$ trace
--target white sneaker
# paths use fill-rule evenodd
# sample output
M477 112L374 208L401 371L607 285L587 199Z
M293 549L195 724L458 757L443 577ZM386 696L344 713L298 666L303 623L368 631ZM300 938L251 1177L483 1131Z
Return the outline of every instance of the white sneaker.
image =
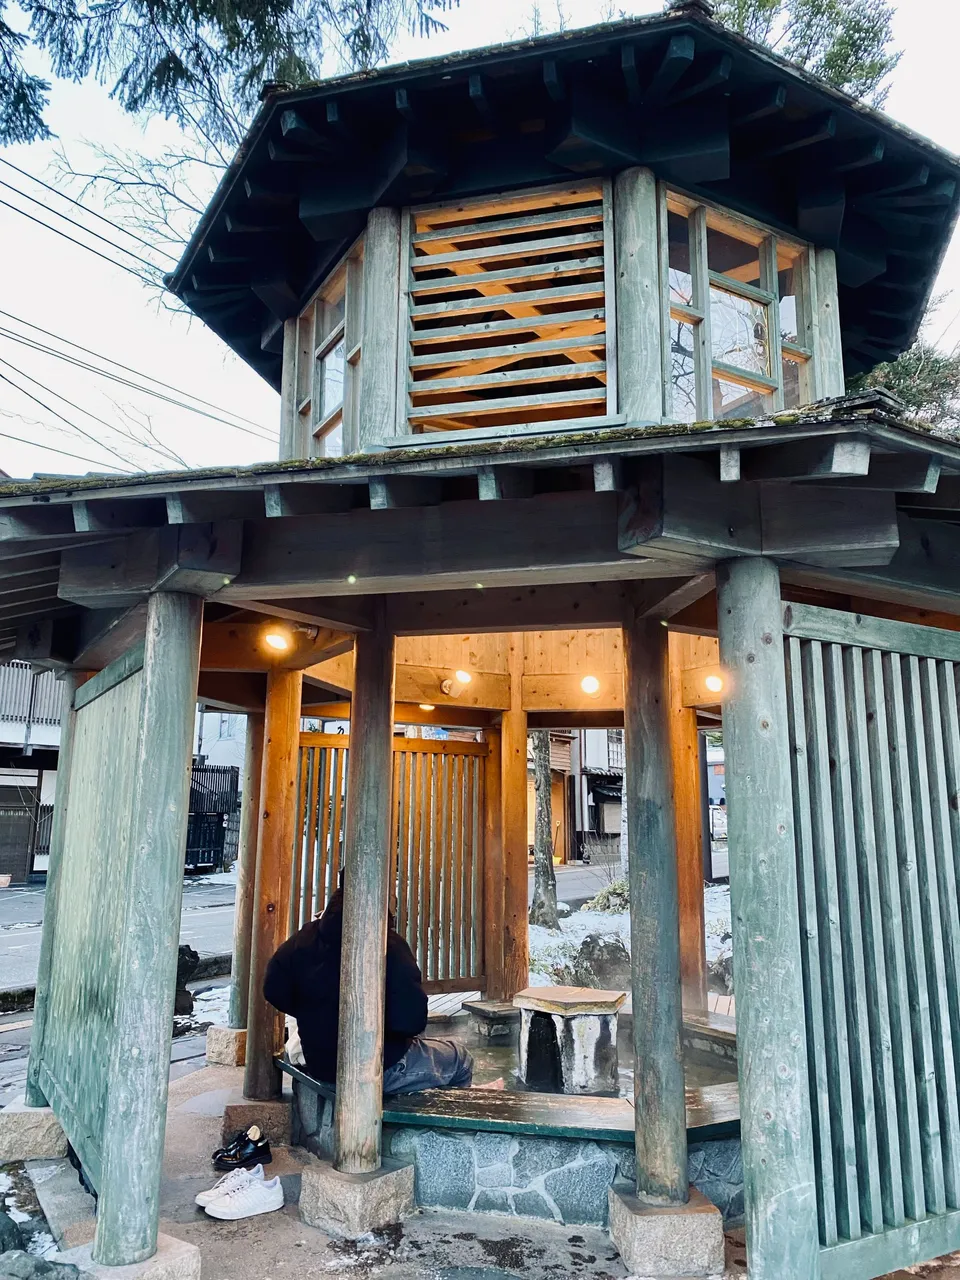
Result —
M252 1178L263 1182L264 1174L262 1165L258 1164L252 1170L242 1169L233 1170L225 1174L208 1190L200 1192L195 1198L195 1203L201 1207L205 1207L221 1197L236 1186L241 1185Z
M205 1212L212 1217L224 1220L234 1220L246 1218L278 1210L284 1206L284 1195L280 1177L276 1176L270 1181L249 1178L235 1185L218 1199L205 1206Z

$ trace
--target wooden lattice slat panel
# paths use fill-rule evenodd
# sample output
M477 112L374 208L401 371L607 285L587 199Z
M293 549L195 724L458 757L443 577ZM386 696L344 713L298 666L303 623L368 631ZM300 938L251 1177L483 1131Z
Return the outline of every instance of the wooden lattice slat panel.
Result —
M414 432L509 427L538 422L601 417L615 411L611 221L608 183L598 180L445 206L410 210L405 230L406 278L402 301L405 309L402 366L406 369L401 412Z

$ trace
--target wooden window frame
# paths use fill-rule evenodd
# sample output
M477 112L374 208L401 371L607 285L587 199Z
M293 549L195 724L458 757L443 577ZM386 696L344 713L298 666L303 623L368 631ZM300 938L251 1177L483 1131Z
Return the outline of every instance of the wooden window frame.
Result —
M341 456L356 452L358 445L358 418L361 369L361 344L363 313L363 282L362 275L363 241L361 236L327 275L297 319L296 338L296 366L293 378L296 415L301 446L300 457ZM322 399L322 361L342 342L344 347L342 399L320 419ZM321 331L323 303L342 290L344 316L332 327ZM326 445L338 427L343 428L340 454L327 454Z
M747 217L685 193L670 184L658 184L658 224L663 341L662 348L663 413L665 422L685 421L674 412L672 371L671 322L689 323L694 333L694 372L697 421L713 421L712 382L715 373L747 389L753 389L773 398L769 413L784 411L783 360L800 365L800 405L814 402L820 394L814 320L817 310L816 265L813 246ZM710 287L756 303L766 308L767 345L769 377L716 360L712 351ZM729 230L736 238L756 239L764 287L758 288L709 269L707 254L707 225ZM670 298L668 211L674 209L688 218L693 305L677 303ZM779 290L777 286L779 245L796 253L798 343L782 341Z
M398 436L421 436L452 441L493 438L509 435L612 425L624 421L618 413L616 295L612 186L610 180L594 178L556 183L542 183L513 191L487 194L462 200L433 202L407 207L402 211L400 245L401 275L399 297L396 428ZM441 225L443 214L449 210L451 223L462 220L464 212L472 208L486 209L500 201L513 206L512 215L520 214L524 202L529 202L530 210L537 209L537 202L580 192L593 185L600 188L603 275L602 279L606 389L604 409L602 414L488 426L465 426L433 433L411 423L414 416L410 394L412 360L418 359L411 351L414 275L410 268L415 220L418 215L434 216ZM483 238L482 229L473 236L461 227L458 239ZM543 402L555 401L555 396L547 395ZM531 272L537 263L534 258L530 265ZM507 333L503 343L511 342Z

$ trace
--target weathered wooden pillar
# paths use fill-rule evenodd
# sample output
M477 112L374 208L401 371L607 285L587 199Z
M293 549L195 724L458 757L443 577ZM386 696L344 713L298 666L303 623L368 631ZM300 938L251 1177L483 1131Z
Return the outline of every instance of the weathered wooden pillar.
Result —
M629 609L623 625L624 671L624 794L627 807L635 1077L637 1192L640 1198L681 1205L688 1199L686 1110L683 1061L677 869L669 724L668 632L658 619L641 617Z
M228 1018L230 1027L245 1030L247 1022L259 828L261 775L262 771L264 732L264 714L251 712L247 717L239 843L230 998Z
M40 1107L48 1104L39 1086L38 1077L47 1018L50 982L56 934L60 878L76 711L73 705L74 694L82 679L81 673L71 671L66 674L62 683L61 731L54 810L51 831L42 928L41 944L36 982L36 991L25 1097L26 1105Z
M392 750L395 672L395 637L385 629L381 601L373 629L358 633L355 643L355 668L345 822L345 863L337 1085L334 1121L334 1169L346 1173L371 1173L380 1167L382 1108L384 994L392 800Z
M503 848L501 832L502 812L502 754L501 733L499 727L484 730L489 753L485 762L484 785L484 887L483 906L484 970L486 978L485 996L489 1000L500 1000L504 999L503 972L503 919L504 897Z
M616 266L617 343L621 358L618 364L618 388L619 408L629 422L660 422L663 415L663 371L661 359L662 299L660 289L660 267L658 233L658 195L655 175L648 169L635 167L622 171L614 180L613 195Z
M701 793L700 747L695 708L683 706L682 687L682 642L688 638L672 633L669 638L669 721L674 793L674 817L677 853L681 981L684 1007L695 1013L705 1013L707 1009L707 986L703 878L703 833Z
M757 1280L816 1280L820 1273L814 1158L807 1068L804 1001L779 576L775 562L761 558L746 558L721 564L717 573L720 656L728 677L723 716L742 1143L746 1193L746 1225L751 1277Z
M202 598L176 593L156 593L149 598L140 700L138 750L130 830L128 897L134 905L122 945L122 963L115 1007L115 1047L105 1099L99 1208L93 1258L103 1265L130 1264L152 1256L156 1246L181 908L184 858L203 608Z
M274 1062L274 1055L282 1048L284 1019L263 997L263 983L267 964L286 936L296 809L296 792L301 708L302 672L274 669L267 675L259 814L247 1019L247 1051L243 1093L248 1099L265 1100L279 1096L282 1086L281 1075Z
M364 240L362 349L363 353L363 410L359 417L359 449L410 429L406 422L398 422L398 404L397 389L399 340L400 248L400 213L396 208L378 207L369 212Z
M816 398L843 396L846 389L839 313L837 272L835 251L828 248L812 249L815 307L813 336L816 356L814 363L817 381Z
M523 633L515 633L510 635L508 656L511 691L511 708L503 713L501 724L501 831L503 870L503 945L502 978L503 998L510 999L529 983L528 886L527 773L527 715L522 705Z

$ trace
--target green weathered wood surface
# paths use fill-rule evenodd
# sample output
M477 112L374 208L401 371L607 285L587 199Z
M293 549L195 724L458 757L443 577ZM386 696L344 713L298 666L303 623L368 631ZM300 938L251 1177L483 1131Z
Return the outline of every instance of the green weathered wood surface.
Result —
M616 339L618 378L618 409L632 422L660 422L663 415L661 344L661 298L659 289L658 200L656 179L651 170L630 167L617 175L613 184L616 278Z
M960 1248L960 1212L953 1211L945 1214L928 1216L877 1235L868 1235L857 1241L844 1243L821 1252L822 1280L868 1280L895 1272L920 1260L929 1260L949 1254Z
M624 793L627 810L629 892L631 907L631 966L635 1063L637 1194L683 1204L689 1195L684 1097L678 884L669 721L668 633L657 618L639 617L639 610L628 608L623 627L624 683Z
M783 630L786 635L897 653L906 653L954 662L960 661L960 632L956 632L790 602L783 605Z
M806 721L802 674L801 641L791 637L787 642L787 668L790 733L793 746L792 754L801 936L812 1111L813 1135L817 1176L816 1183L821 1239L827 1245L836 1243L838 1239L833 1159L832 1123L827 1069L826 1028L824 1013L824 986L821 970L820 928L817 908Z
M380 1166L382 1102L384 994L392 800L391 795L395 652L395 637L384 628L382 602L378 602L378 621L371 630L358 633L355 644L355 670L346 808L344 896L337 1076L339 1086L334 1118L334 1166L343 1173L373 1172Z
M857 863L860 879L860 906L862 914L865 978L864 993L868 1012L874 1087L879 1172L884 1223L895 1227L904 1224L903 1174L897 1113L896 1078L887 987L887 963L878 866L880 856L875 826L875 798L872 780L862 651L849 647L844 652L847 721L853 809L859 818L855 826ZM800 642L791 639L791 646Z
M134 779L128 840L129 853L120 918L124 923L112 1027L108 1036L109 1060L102 1130L102 1174L93 1257L106 1266L133 1264L151 1256L156 1248L183 881L183 853L186 834L203 608L201 597L160 592L149 599L144 661L135 721L136 747L128 764ZM119 746L107 738L107 753L116 754Z
M36 990L25 1098L28 1106L45 1106L47 1102L39 1083L39 1078L50 998L50 987L57 943L57 931L66 812L73 755L72 751L77 713L74 707L74 696L79 682L79 672L67 672L62 684L61 732L58 765L58 788L51 831L40 952L35 986Z
M117 659L77 688L74 694L74 709L78 711L106 693L120 683L141 670L144 662L144 645L141 643L134 646Z
M720 655L731 681L724 712L731 888L746 1219L751 1269L755 1280L817 1280L820 1274L816 1182L809 1089L788 724L778 569L773 562L759 558L728 561L717 570Z
M818 398L841 396L846 392L838 300L838 287L835 251L828 248L811 249L812 264L816 293L816 310L814 326L815 350L815 362Z
M957 669L952 663L925 663L927 682L926 697L930 708L937 704L942 728L942 756L930 762L933 779L935 812L938 834L937 869L940 880L945 967L955 1063L960 1063L960 895L958 891L958 865L960 861L960 810L954 800L960 793L960 721L956 689Z

